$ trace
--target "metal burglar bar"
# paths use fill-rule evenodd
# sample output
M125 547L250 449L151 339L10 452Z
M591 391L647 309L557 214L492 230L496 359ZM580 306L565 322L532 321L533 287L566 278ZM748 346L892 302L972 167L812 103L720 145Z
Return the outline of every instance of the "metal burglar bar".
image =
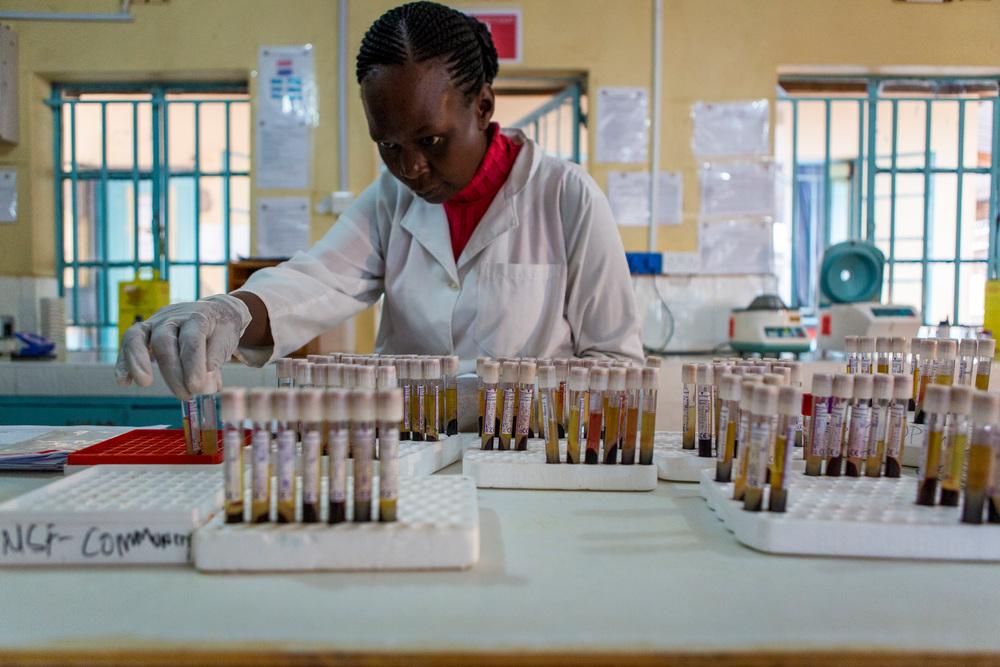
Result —
M877 244L888 257L884 298L919 305L926 325L947 317L952 323L979 325L982 321L961 298L974 287L976 295L987 277L998 277L997 233L1000 186L1000 80L995 78L807 77L782 77L778 89L779 118L785 118L787 160L791 177L791 303L813 313L819 300L816 275L823 250L831 244L850 238L866 239ZM982 231L984 247L978 248L968 234ZM970 184L982 184L981 192L970 191ZM974 128L975 151L968 145ZM857 123L856 134L846 125ZM951 303L943 310L937 303ZM967 209L975 201L976 212Z
M53 113L54 198L56 226L56 267L60 294L67 297L69 325L80 328L82 347L116 347L118 283L155 271L171 282L171 300L192 300L204 295L203 268L222 267L224 289L226 264L236 253L248 253L249 185L249 122L242 122L234 129L234 113L249 118L249 100L244 82L208 84L55 84L47 102ZM177 127L193 138L193 158L190 165L171 165L170 127L175 116L193 115L189 128L182 121ZM218 205L222 237L214 248L202 248L202 214L206 206ZM203 201L203 190L207 181L219 182L218 202ZM239 241L234 243L233 211L240 211ZM205 139L214 142L216 156L203 155L202 146ZM222 117L205 123L205 113L221 111ZM217 168L204 168L209 157L219 164ZM233 146L247 147L244 153L233 153Z
M537 142L546 153L579 164L582 158L581 153L580 138L583 116L581 110L581 89L579 84L571 83L538 108L510 125L519 128L530 138Z

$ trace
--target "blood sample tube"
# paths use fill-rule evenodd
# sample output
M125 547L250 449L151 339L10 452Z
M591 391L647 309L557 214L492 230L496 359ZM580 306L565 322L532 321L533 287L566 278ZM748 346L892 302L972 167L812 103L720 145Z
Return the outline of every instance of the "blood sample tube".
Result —
M802 391L797 387L783 386L778 389L778 410L779 418L775 436L774 454L770 472L770 485L768 511L775 512L782 512L786 510L788 490L788 477L796 433L794 418L801 416Z
M202 454L214 456L218 453L220 432L222 428L220 404L220 399L218 393L200 395L196 397L198 408L198 435L200 443L198 449Z
M642 396L640 442L639 463L644 466L653 464L654 441L656 424L656 416L660 369L655 366L646 365L642 370Z
M349 434L349 418L348 389L336 388L327 391L324 397L324 410L327 424L329 449L328 466L328 522L334 524L346 521L347 515L347 457Z
M251 491L251 522L256 523L267 523L270 519L271 494L271 423L273 416L273 391L265 388L252 388L249 394L249 413L252 424L251 441Z
M752 375L753 379L746 379L741 382L739 427L737 432L736 455L733 495L733 500L742 500L745 492L748 457L748 445L750 437L750 429L754 388L758 386L763 386L763 381L756 379L762 376Z
M483 364L490 360L486 357L478 357L476 361L476 374L479 379L478 388L478 432L481 437L483 435L484 403L483 370ZM404 401L407 399L404 395Z
M637 440L639 429L639 415L641 407L642 389L642 368L631 366L626 371L626 394L624 404L625 416L624 420L625 428L621 451L621 463L625 465L631 465L635 463Z
M865 336L858 338L859 367L858 372L864 374L870 374L874 372L875 366L875 355L876 351L875 344L875 338Z
M444 422L446 435L451 436L458 434L458 395L457 376L459 369L459 357L454 355L442 357L442 367L444 383L445 403L445 413Z
M244 518L243 451L244 432L243 428L246 415L246 399L245 390L241 388L232 388L221 391L221 403L223 420L224 492L225 523L242 523Z
M876 374L873 379L873 401L868 441L866 449L865 468L865 477L881 477L883 461L885 457L888 415L893 395L894 380L892 375L884 374Z
M518 366L517 402L515 436L515 449L519 451L526 451L528 440L533 434L531 423L535 383L537 368L535 363L531 361L521 361Z
M422 360L422 369L424 381L424 441L438 441L439 437L441 421L441 366L440 361L436 356Z
M316 364L323 363L325 360L325 355L315 354L308 354L307 359L308 363L315 365Z
M915 398L916 400L914 423L923 425L925 421L925 413L923 405L927 386L933 383L936 371L937 341L932 339L922 339L920 346L919 371L919 384Z
M586 366L578 366L570 369L568 382L569 394L569 413L567 429L567 451L566 462L572 464L581 463L581 448L586 439L586 424L588 409L588 397L589 371Z
M201 453L201 442L199 408L198 396L193 398L181 401L182 413L182 423L186 448L187 455L196 455Z
M891 338L887 337L875 337L876 361L875 372L885 374L890 372L891 356L891 349L892 343Z
M397 517L399 437L398 427L403 410L402 393L398 388L387 387L378 390L375 397L378 428L380 477L379 492L379 522L395 522Z
M400 427L400 438L404 440L412 439L410 419L411 383L409 370L410 366L408 359L402 358L397 360L397 376L403 398L403 414Z
M376 367L368 365L356 365L354 368L354 381L353 388L360 389L366 389L372 391L376 390Z
M713 427L712 422L713 411L712 406L712 369L710 365L702 364L696 368L696 424L695 428L698 446L698 456L704 458L713 457L712 444Z
M732 477L732 465L735 454L735 450L739 420L739 403L741 391L741 378L734 374L723 375L721 388L722 406L720 412L719 427L720 439L717 447L718 457L716 468L716 482L730 482Z
M962 386L972 386L973 382L977 349L977 343L976 339L969 338L963 339L959 342L959 350L958 371L956 384Z
M858 373L860 368L859 357L859 340L857 336L844 336L844 346L846 361L845 368L845 372L852 374Z
M371 522L373 462L375 442L375 399L373 391L366 389L356 389L351 392L348 398L350 417L350 448L353 454L353 480L354 522Z
M409 365L410 393L408 410L410 414L410 438L414 441L424 441L425 425L425 387L423 377L423 365L421 359L411 359Z
M1000 416L1000 395L983 391L976 391L972 400L973 429L971 443L969 450L967 476L962 509L962 523L982 524L984 506L991 486L995 485L994 448L997 421Z
M555 368L557 385L556 392L554 409L557 425L557 434L559 438L566 438L567 397L568 363L566 359L556 359L552 361Z
M295 359L293 369L294 377L294 387L299 389L304 388L311 388L313 385L311 369L311 365L308 360L300 359Z
M589 397L587 423L586 447L584 462L588 464L597 464L599 460L600 444L603 427L604 395L607 389L608 377L608 369L604 367L597 367L591 370L589 381Z
M892 354L889 374L905 374L908 372L906 359L909 349L909 340L904 337L891 337L891 348Z
M324 425L324 391L317 388L299 390L297 400L301 426L302 472L302 523L315 523L320 521L321 509L320 489L322 433Z
M516 399L519 365L517 361L504 361L501 366L500 388L501 396L500 413L501 411L500 426L499 450L510 450L514 429L515 415L517 410Z
M936 503L938 479L949 399L949 386L933 384L926 388L923 406L926 414L927 430L927 437L920 468L916 504L932 506Z
M480 390L484 397L484 411L480 418L482 419L481 450L493 450L496 445L496 440L500 427L500 415L498 411L498 384L500 372L500 363L488 360L483 363L480 373L482 385Z
M888 419L886 427L886 451L884 473L887 478L898 478L901 474L901 463L907 425L907 406L912 397L912 381L911 376L904 374L893 375L893 400L890 405Z
M789 369L789 374L788 385L797 388L801 389L802 366L801 362L795 361L785 362L785 367ZM795 432L794 443L794 447L803 447L803 436L804 420L801 408L795 415L789 416Z
M958 507L961 493L969 434L970 423L969 418L972 408L973 388L965 386L954 386L950 390L940 469L940 505Z
M806 450L806 463L805 474L811 476L821 475L822 463L826 455L826 436L830 419L830 411L832 403L833 376L825 373L814 373L812 380L812 408L810 432Z
M862 473L862 466L867 456L870 437L873 389L873 378L876 376L859 374L853 377L853 399L851 405L850 419L846 440L843 444L843 448L846 452L846 460L845 475L849 477L860 477Z
M682 380L682 449L696 449L696 437L695 433L696 423L696 380L697 364L683 364L681 368Z
M957 341L949 339L938 341L938 351L934 382L939 385L950 386L954 385L954 379L958 346Z
M719 440L719 420L722 402L721 393L721 379L723 375L728 374L730 365L724 362L717 361L712 363L712 375L711 379L712 389L712 441L713 455L717 452Z
M977 342L977 357L975 383L976 388L984 392L989 389L992 362L995 352L995 348L996 344L994 339L979 339Z
M277 523L294 523L296 519L296 450L298 438L298 423L299 417L297 395L297 389L281 388L273 393L274 406L278 432L277 447Z
M279 358L275 363L277 382L277 387L290 387L294 386L294 360L290 358Z
M624 436L622 429L622 421L626 383L626 369L619 367L609 369L608 388L605 402L606 406L604 416L605 432L604 436L603 463L608 464L618 463L618 456Z
M662 357L656 356L650 356L645 358L644 366L649 367L660 369L662 366Z
M545 442L546 463L553 464L560 464L559 441L559 435L556 412L557 396L557 388L558 384L555 365L544 365L537 368L537 378L539 390L538 401L541 406L542 413L543 435Z
M744 495L744 509L748 511L761 511L763 507L763 500L767 462L773 446L773 417L777 410L778 387L765 385L756 387L753 393L751 413L750 439L747 449L747 471Z
M376 377L376 390L398 388L398 383L395 365L380 365L375 367Z
M848 424L848 412L853 396L853 376L848 374L835 374L833 381L833 393L830 408L830 415L825 436L825 442L826 476L840 476L842 472L844 451L844 437Z

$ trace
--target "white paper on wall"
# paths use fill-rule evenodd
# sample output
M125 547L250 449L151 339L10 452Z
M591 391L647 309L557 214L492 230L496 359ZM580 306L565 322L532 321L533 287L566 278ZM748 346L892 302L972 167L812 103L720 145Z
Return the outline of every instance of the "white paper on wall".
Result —
M611 171L608 176L608 198L617 223L623 226L648 226L650 197L649 188L649 173L636 171ZM680 172L669 172L663 171L658 174L658 211L657 222L661 225L680 225L682 220L683 179Z
M729 221L701 222L699 228L700 268L704 274L770 274L774 272L773 261L773 231L771 222L756 220L727 220Z
M741 156L764 156L770 154L769 137L769 105L766 99L759 100L717 103L697 103L691 106L691 114L693 127L692 140L692 150L696 158L702 160Z
M17 194L17 173L16 169L0 169L0 223L11 223L16 222L17 218L18 199Z
M743 217L776 217L776 166L770 161L747 160L741 161L717 162L703 165L699 171L700 195L700 219L719 219Z
M314 127L318 126L319 119L317 86L315 75L314 50L311 44L285 46L263 46L259 48L259 83L257 99L257 117L268 122L271 126L282 125L298 126L304 124Z
M292 257L296 252L309 248L310 209L308 197L262 197L257 199L256 235L257 255L263 257Z
M274 125L262 119L257 121L255 151L255 175L257 188L269 189L309 189L311 180L312 130L308 125Z
M699 250L694 252L667 252L663 253L663 275L684 275L699 274L701 267L701 259Z
M647 89L640 87L600 87L597 92L596 114L597 118L596 147L596 162L625 163L642 163L647 161L649 126L649 103Z

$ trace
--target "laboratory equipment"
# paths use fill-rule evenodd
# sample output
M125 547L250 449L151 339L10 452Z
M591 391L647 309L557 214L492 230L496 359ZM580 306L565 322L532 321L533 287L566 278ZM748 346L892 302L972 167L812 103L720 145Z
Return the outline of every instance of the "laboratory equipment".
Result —
M802 324L800 310L788 308L777 295L770 294L756 297L745 309L734 309L731 313L729 323L729 343L733 350L743 355L752 354L776 354L787 353L798 354L811 351L812 341L806 329Z

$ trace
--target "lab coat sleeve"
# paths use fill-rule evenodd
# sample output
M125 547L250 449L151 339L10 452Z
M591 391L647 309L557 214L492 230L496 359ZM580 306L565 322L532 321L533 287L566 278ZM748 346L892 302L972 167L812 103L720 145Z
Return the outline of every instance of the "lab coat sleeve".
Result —
M632 283L623 247L611 209L606 197L590 176L575 168L566 174L560 206L567 250L567 291L565 311L572 332L575 351L578 356L601 355L642 363L644 356L639 333L640 329Z
M240 347L237 354L246 363L257 366L286 355L374 303L383 292L384 257L390 220L385 194L378 181L364 191L358 199L313 247L276 266L255 272L239 291L251 292L261 298L267 308L274 345L270 347Z

